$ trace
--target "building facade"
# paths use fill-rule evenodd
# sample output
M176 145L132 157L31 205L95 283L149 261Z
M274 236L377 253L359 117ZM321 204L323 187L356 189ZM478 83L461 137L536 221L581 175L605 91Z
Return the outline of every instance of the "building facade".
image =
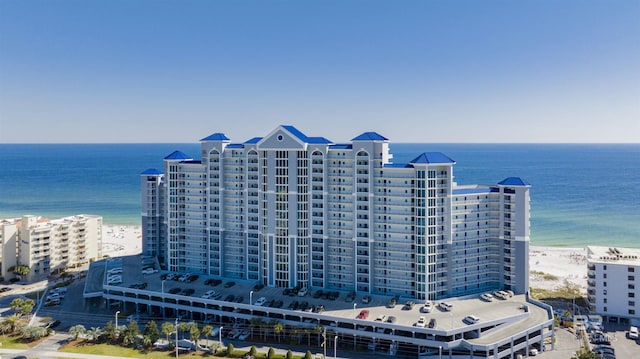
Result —
M640 249L632 248L616 248L593 246L588 246L588 294L587 299L591 312L602 316L610 320L625 323L640 324Z
M408 163L393 164L388 139L374 132L366 132L352 139L350 143L337 144L323 137L309 137L292 126L280 126L266 136L253 138L243 143L233 143L223 134L217 133L202 139L200 160L177 151L164 158L164 171L150 169L142 173L143 254L158 257L165 269L178 272L191 272L263 283L275 287L319 288L385 295L395 295L423 300L461 296L498 289L509 289L517 293L528 291L529 205L529 183L517 177L508 178L494 185L457 185L453 174L454 160L439 152L421 153Z
M78 215L52 220L46 218L30 215L26 215L21 218L0 220L0 241L2 245L0 272L5 279L10 279L15 275L9 270L16 265L26 266L31 270L25 279L30 280L38 278L70 268L75 268L84 266L101 257L102 237L102 217L91 215Z

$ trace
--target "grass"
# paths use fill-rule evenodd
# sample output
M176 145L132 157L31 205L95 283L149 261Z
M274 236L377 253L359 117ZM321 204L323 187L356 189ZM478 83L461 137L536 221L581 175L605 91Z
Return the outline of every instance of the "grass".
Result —
M65 352L81 354L104 355L127 357L133 358L156 359L167 359L175 357L175 352L167 350L138 350L104 343L96 344L79 339L68 343L60 348L59 352ZM187 353L180 353L179 358L223 358L221 356L209 353L192 351ZM229 356L225 356L224 358L243 358L248 351L243 350L234 350ZM258 359L266 358L266 353L258 352L255 358ZM276 354L272 359L285 359L285 354ZM301 359L301 356L294 355L293 359Z
M27 349L34 345L33 343L27 343L23 342L21 336L11 336L4 335L0 336L0 345L2 348L21 349ZM38 342L33 342L36 343Z
M559 277L555 275L539 271L531 271L530 274L538 276L541 276L544 280L551 281L555 281L559 280Z

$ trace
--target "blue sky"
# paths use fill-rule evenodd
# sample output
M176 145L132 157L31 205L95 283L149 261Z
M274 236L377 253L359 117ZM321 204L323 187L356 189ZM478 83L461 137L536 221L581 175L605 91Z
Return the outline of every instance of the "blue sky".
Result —
M121 1L36 1L0 0L0 143L194 142L214 132L222 132L237 142L267 134L279 124L293 124L309 136L323 136L337 142L347 141L365 131L375 131L397 142L640 142L640 1L545 0L519 1Z

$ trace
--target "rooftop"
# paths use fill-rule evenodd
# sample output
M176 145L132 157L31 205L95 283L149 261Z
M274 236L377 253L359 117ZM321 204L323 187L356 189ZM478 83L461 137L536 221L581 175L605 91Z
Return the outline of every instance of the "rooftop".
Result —
M626 248L614 247L592 246L588 246L587 249L589 262L604 263L614 263L624 265L633 265L637 266L640 265L640 248Z

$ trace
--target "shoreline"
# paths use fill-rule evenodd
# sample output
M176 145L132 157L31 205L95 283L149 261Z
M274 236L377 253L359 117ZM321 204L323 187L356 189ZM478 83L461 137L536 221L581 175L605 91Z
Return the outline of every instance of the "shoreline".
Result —
M565 280L578 286L581 292L586 292L587 286L587 246L581 247L530 245L529 253L530 287L550 290L565 284ZM127 225L107 223L103 223L103 229L102 254L113 257L120 256L140 254L142 250L142 234L140 225Z

